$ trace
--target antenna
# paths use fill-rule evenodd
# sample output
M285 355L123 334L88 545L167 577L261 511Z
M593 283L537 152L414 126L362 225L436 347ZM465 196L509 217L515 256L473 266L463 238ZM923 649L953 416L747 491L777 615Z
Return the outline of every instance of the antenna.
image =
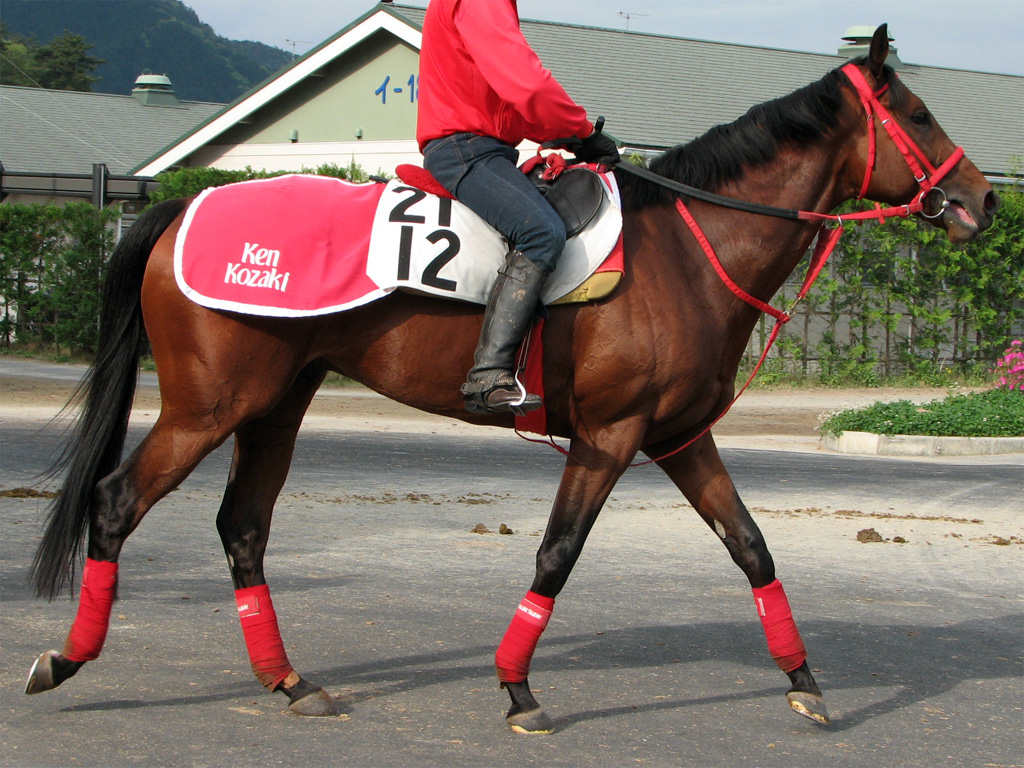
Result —
M626 31L630 30L629 29L629 22L632 17L648 17L650 14L642 14L618 11L618 15L626 20Z
M305 41L299 40L285 39L285 42L291 46L292 50L293 58L295 58L296 54L295 50L297 44L306 44L311 45L314 43L311 41Z

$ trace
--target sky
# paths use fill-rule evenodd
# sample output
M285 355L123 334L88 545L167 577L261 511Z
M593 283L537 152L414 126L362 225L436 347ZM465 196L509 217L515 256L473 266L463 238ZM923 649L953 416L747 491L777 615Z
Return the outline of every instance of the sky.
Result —
M569 23L673 36L818 53L836 53L849 26L887 24L901 59L907 63L1019 75L1024 75L1024 0L725 0L518 0L520 18ZM233 40L254 40L302 55L375 6L372 0L184 0L216 33ZM407 4L425 7L427 0L406 0Z

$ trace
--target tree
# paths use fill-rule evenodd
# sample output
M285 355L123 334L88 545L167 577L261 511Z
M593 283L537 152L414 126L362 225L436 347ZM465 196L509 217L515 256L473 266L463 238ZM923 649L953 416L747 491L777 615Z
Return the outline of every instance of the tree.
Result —
M91 92L92 83L98 79L91 74L104 60L89 55L88 51L93 47L82 36L66 31L47 44L41 46L26 38L8 35L5 28L0 28L0 84L66 90Z
M41 87L59 90L82 91L91 92L92 83L99 79L90 75L104 60L88 55L88 51L93 47L81 36L66 30L62 35L37 50L36 59L40 67L39 83Z
M0 84L28 87L35 86L38 78L38 65L35 58L35 49L31 41L19 35L9 35L5 26L0 22Z

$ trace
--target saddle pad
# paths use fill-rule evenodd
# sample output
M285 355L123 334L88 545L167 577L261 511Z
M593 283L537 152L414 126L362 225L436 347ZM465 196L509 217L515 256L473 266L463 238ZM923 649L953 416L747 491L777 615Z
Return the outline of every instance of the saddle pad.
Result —
M249 181L206 190L190 205L176 239L174 265L178 286L188 298L204 306L258 315L297 317L320 315L362 306L399 288L483 304L509 249L502 236L460 202L435 196L400 182L357 184L327 177L288 175L270 179ZM549 304L564 298L595 272L618 239L621 227L618 192L612 175L601 177L608 192L599 214L580 236L569 241L558 267L547 282L542 300Z
M302 175L288 175L269 179L248 181L205 190L190 204L175 242L174 267L178 286L187 297L201 306L269 316L312 316L354 308L386 295L391 289L377 285L366 274L365 255L369 247L372 220L385 185L379 184L355 184L334 178Z

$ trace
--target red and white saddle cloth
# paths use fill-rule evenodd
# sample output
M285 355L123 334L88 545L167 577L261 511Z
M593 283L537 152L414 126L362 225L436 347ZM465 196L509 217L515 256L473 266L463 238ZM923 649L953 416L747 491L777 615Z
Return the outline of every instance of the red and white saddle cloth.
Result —
M314 316L355 308L401 288L483 304L509 249L502 236L458 201L435 196L396 180L384 183L357 184L326 177L291 175L207 189L189 206L175 243L174 266L178 286L188 298L203 306L251 314L288 317ZM580 235L570 240L555 272L549 277L542 300L547 303L598 298L613 289L622 270L620 197L612 174L601 176L606 192L600 212ZM620 257L599 286L578 289L601 265L614 248Z

